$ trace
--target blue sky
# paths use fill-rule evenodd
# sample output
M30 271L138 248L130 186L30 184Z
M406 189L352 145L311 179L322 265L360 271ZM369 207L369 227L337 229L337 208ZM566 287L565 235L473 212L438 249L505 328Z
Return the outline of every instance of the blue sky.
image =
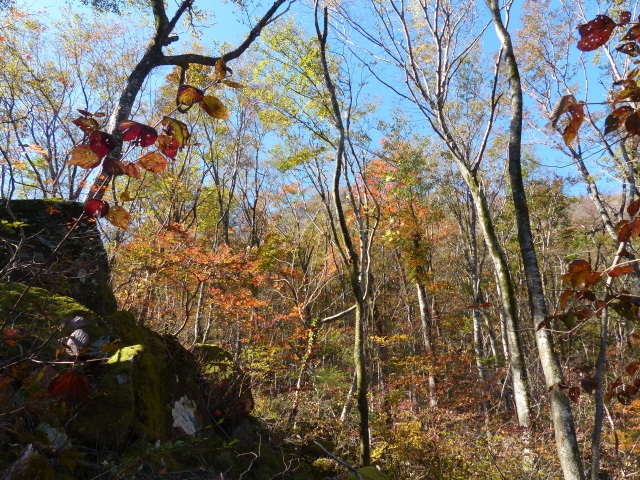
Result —
M211 0L207 2L198 2L197 5L206 5L214 25L200 29L203 33L202 42L206 45L225 42L237 44L243 39L249 27L241 21L243 15L238 13L237 7L229 1ZM42 10L53 19L62 19L61 9L71 6L75 9L84 10L88 16L94 14L90 8L82 6L79 0L63 2L55 0L33 0L26 2L29 11ZM560 176L575 175L576 172L569 159L560 153L545 147L537 147L536 152L541 164L551 166L551 170ZM381 111L386 112L397 103L388 91L371 84L366 91L371 95L382 100ZM484 37L485 45L491 50L497 49L498 44L497 38L493 28L489 28ZM510 29L518 28L520 23L519 18L520 12L518 8L514 7ZM601 183L605 188L615 190L618 185L605 175ZM296 6L300 18L309 13L299 1ZM585 186L579 184L571 190L576 194L581 194L585 192ZM256 9L255 15L262 14L267 7L269 2L263 2L263 5ZM592 164L592 173L596 174L603 171L596 165ZM424 118L416 118L416 124L424 124ZM141 15L149 15L148 9L143 9ZM122 21L121 17L112 16L115 21ZM169 0L170 6L175 4L175 0ZM129 13L134 16L141 13ZM593 90L590 96L596 93Z

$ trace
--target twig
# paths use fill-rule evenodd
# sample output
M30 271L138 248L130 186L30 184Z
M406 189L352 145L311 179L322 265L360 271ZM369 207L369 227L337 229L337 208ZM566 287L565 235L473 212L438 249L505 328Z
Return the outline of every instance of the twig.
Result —
M350 470L356 475L359 480L364 480L364 479L357 469L339 458L330 452L322 445L318 441L314 440L314 444L320 448L326 455L336 461Z

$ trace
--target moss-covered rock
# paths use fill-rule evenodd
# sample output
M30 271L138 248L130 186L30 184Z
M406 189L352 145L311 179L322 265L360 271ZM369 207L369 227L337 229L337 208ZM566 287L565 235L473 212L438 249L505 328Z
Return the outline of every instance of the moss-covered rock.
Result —
M47 394L48 382L40 382L46 370L49 383L55 375L68 370L70 361L77 360L72 370L80 379L88 378L89 392L84 396L80 385L72 385L64 388L80 388L76 396L62 395L66 399L80 397L77 406L59 410L66 415L56 417L56 409L45 408L42 419L56 426L64 423L71 437L81 444L123 451L133 439L164 442L173 437L186 434L192 435L201 428L212 423L203 403L197 365L193 356L174 339L165 337L136 324L132 315L120 313L103 318L70 298L54 295L44 289L32 287L22 299L17 316L12 325L10 341L0 344L0 361L7 365L21 357L31 359L5 368L10 374L14 388L24 396L35 396L51 403L60 401ZM23 284L0 284L0 311L6 316L24 290ZM71 344L78 352L70 351L68 339L74 335L87 338L81 346Z
M28 444L24 449L19 458L3 473L2 480L54 480L55 477L54 470L45 456L32 446L32 444Z
M232 355L227 351L217 345L207 344L196 344L191 350L200 365L200 370L206 383L207 391L206 397L207 408L214 418L218 420L224 419L225 423L230 427L240 423L243 418L247 417L253 409L254 401L251 389L250 377L234 364Z
M41 286L57 294L71 297L98 313L103 315L115 312L117 307L115 297L109 285L109 271L106 252L104 248L94 219L88 218L76 223L83 210L83 205L79 203L47 199L39 200L14 200L2 203L0 207L0 266L6 265L3 271L6 280L27 282L37 277L36 286ZM64 244L51 256L64 238ZM75 224L73 231L68 234Z
M383 474L374 467L372 466L363 467L357 470L361 476L365 480L388 480L388 477ZM355 475L352 476L355 478Z

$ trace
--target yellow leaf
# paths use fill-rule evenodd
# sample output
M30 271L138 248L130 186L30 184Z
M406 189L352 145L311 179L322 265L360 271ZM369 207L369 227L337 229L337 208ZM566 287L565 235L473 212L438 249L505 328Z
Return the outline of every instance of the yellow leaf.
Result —
M120 201L123 202L133 201L135 199L128 190L126 190L120 194Z
M120 206L115 205L115 206L110 207L108 212L105 218L111 223L115 226L124 230L127 230L130 219L130 215L125 209Z
M222 102L217 98L213 96L205 96L200 104L200 105L205 112L213 118L226 120L229 116L226 108Z
M240 83L230 80L222 80L221 83L228 86L233 88L240 89L247 88L246 86Z
M73 149L71 159L67 163L67 165L71 165L78 166L82 168L89 169L93 168L99 164L100 160L99 158L89 145L82 144L77 146Z

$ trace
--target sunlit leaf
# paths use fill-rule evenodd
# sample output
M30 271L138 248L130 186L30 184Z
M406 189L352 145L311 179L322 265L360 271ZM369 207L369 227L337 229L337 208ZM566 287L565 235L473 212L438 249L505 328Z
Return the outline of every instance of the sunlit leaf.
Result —
M623 125L627 117L633 112L633 108L627 105L625 105L617 108L610 114L606 117L605 124L605 129L604 134L606 135L612 132L617 130L621 125Z
M611 277L618 277L627 274L631 273L635 270L634 269L632 265L620 265L622 266L617 266L607 271L607 274Z
M180 147L179 143L176 139L165 134L160 134L156 141L156 145L161 152L166 156L170 158L175 158Z
M217 98L213 96L207 95L200 104L201 108L211 117L217 119L227 119L229 116L226 108L222 102Z
M126 202L135 200L135 198L127 189L120 194L119 198L121 202Z
M100 159L93 150L90 145L83 144L77 146L73 149L72 154L70 159L67 163L67 165L71 165L78 166L82 168L89 169L96 167L100 164Z
M175 139L178 143L179 147L183 147L187 142L190 136L187 127L185 123L173 118L165 116L162 121L162 125L165 127L165 131L167 135ZM203 103L199 104L203 106Z
M225 79L228 75L234 73L231 69L227 67L224 59L220 58L216 63L214 69L214 79Z
M559 307L562 309L566 308L568 304L569 300L572 296L574 292L572 289L566 289L561 295L559 301Z
M125 163L124 162L123 167L124 174L130 177L138 179L142 178L141 170L138 164L136 163Z
M153 173L158 173L162 172L166 168L167 162L165 156L158 152L150 152L138 159L137 163L143 168Z
M90 390L89 378L85 375L77 373L70 369L61 373L52 380L49 385L47 391L49 396L63 400L67 405L72 406L76 405L87 398Z
M625 220L618 222L615 227L618 233L618 242L625 242L632 238L637 239L640 235L640 217L636 216L633 221L629 222Z
M183 105L189 107L203 100L204 95L203 91L195 87L188 85L183 84L179 85L177 98L179 105Z
M240 83L230 80L222 80L221 83L232 88L238 89L242 89L247 88L246 86Z
M577 136L579 129L583 122L584 118L584 103L577 103L570 108L568 113L569 113L571 117L569 123L562 132L562 136L566 144L570 145Z
M640 100L640 89L637 84L636 80L629 80L624 83L625 87L616 95L612 101L612 106L614 106L618 103L622 101L626 101L635 102Z
M597 15L594 19L585 24L578 26L578 32L581 37L578 43L577 48L582 51L592 51L604 45L609 39L616 25L616 23L609 17L605 15Z
M83 209L86 214L91 217L104 217L108 212L109 208L109 204L105 201L101 199L89 199L85 201Z
M99 124L95 119L91 117L87 117L83 116L84 117L79 117L73 120L72 123L79 127L85 134L91 133L99 128Z
M158 134L154 128L131 120L126 120L121 122L119 128L122 134L122 139L125 141L131 141L136 143L143 147L147 147L151 145L156 141Z
M108 212L105 218L111 223L115 226L124 230L128 230L128 225L130 221L130 213L120 206L116 205L111 207L110 207Z
M92 149L96 154L101 159L108 155L115 147L116 143L115 138L111 135L105 132L99 131L94 131L89 138L89 143Z
M632 227L629 221L625 220L621 220L623 221L618 222L615 227L617 232L618 236L617 235L618 242L624 242L628 241L631 236Z
M562 97L556 102L552 111L549 117L551 121L551 125L555 128L562 114L566 113L577 103L574 95L570 94Z
M584 260L573 260L569 265L568 272L562 275L561 279L565 283L571 283L572 287L576 288L582 285L591 285L600 280L602 273L600 272L592 272L590 263Z

